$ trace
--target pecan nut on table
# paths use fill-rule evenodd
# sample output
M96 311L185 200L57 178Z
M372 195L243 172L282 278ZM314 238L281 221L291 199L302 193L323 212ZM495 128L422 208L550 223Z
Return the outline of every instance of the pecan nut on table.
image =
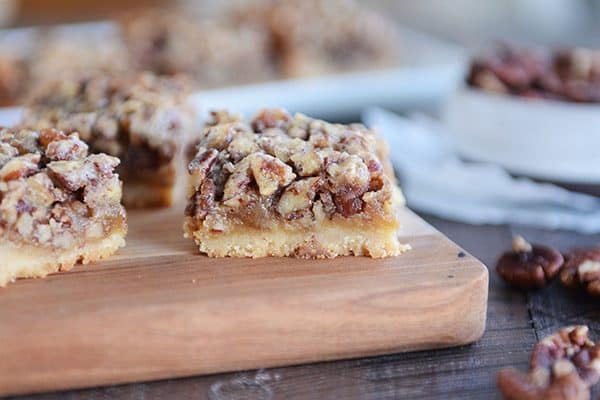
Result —
M497 263L496 269L499 275L506 281L512 285L524 289L529 289L542 288L558 274L564 262L564 259L560 252L550 247L536 244L531 246L522 236L514 236L513 241L512 250L505 253L500 257Z
M505 399L512 400L567 400L586 400L591 398L590 390L600 379L600 346L589 340L589 327L580 325L563 328L556 333L545 338L536 344L530 359L530 368L527 374L521 372L511 367L503 369L498 373L498 386Z
M590 296L600 297L600 248L594 249L575 249L566 254L566 261L560 273L560 280L566 287L573 288L584 288Z

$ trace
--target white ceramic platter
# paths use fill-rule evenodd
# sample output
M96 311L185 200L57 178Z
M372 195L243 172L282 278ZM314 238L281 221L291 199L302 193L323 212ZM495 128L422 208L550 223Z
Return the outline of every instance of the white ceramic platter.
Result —
M600 105L582 104L545 100L533 100L511 96L491 94L476 90L464 88L451 96L444 110L443 119L456 150L465 158L496 163L517 174L550 181L593 185L600 184Z

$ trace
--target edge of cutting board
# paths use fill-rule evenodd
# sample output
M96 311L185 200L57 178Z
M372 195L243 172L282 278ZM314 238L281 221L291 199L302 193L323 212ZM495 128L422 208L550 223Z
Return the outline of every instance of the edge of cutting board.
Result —
M251 369L453 346L471 343L482 336L485 326L488 286L488 269L409 210L402 210L400 238L414 248L400 257L377 260L361 257L350 257L313 261L280 258L248 259L212 259L196 254L193 244L181 237L181 210L175 209L161 211L129 213L130 231L127 247L110 259L92 266L78 266L71 272L54 275L42 280L20 280L0 291L0 395L29 393Z

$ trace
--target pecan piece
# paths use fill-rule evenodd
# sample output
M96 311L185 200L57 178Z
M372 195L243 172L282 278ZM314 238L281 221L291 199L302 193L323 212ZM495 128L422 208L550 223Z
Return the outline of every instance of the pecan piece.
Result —
M86 186L93 185L97 182L99 177L106 177L111 176L114 169L119 163L119 159L103 154L95 154L87 157L85 160L72 160L52 161L47 166L49 175L58 185L71 191L76 191ZM112 186L104 189L108 190L113 190Z
M231 167L230 174L224 185L223 196L223 204L228 207L239 209L254 201L255 197L255 193L250 186L251 180L248 156L236 165ZM228 168L227 163L224 168Z
M281 109L264 109L257 116L256 115L251 123L252 128L256 132L261 132L267 129L276 128L286 128L290 122L292 118L285 110Z
M498 375L498 386L505 399L514 400L541 400L548 399L565 400L576 399L586 400L590 398L590 388L600 380L600 345L595 345L588 337L589 330L587 326L573 326L560 329L557 333L547 337L537 343L531 356L529 374L524 374L511 367L502 369Z
M520 236L513 237L513 247L512 251L507 252L502 255L497 262L496 271L505 281L514 286L524 289L542 288L557 275L564 261L564 259L560 252L550 247L539 245L532 245L528 243Z
M317 151L313 150L307 150L295 153L290 156L290 160L293 164L298 174L299 175L304 177L309 176L313 176L319 173L323 165L323 160L321 156Z
M62 131L55 129L51 128L47 128L40 131L39 138L39 142L41 146L46 147L52 142L59 140L63 140L67 139L67 135Z
M8 162L13 158L19 155L19 153L18 149L12 146L8 143L0 142L0 168L1 168Z
M317 177L299 180L293 183L286 188L281 197L277 206L277 211L282 215L289 219L293 219L293 216L299 212L308 209L312 206L317 191L321 183L321 179Z
M39 170L39 164L41 157L37 152L33 154L27 154L15 157L6 163L4 165L0 170L0 180L6 181L13 180L32 175Z
M229 144L227 149L233 160L237 161L242 159L248 155L256 152L260 150L260 149L255 140L255 134L250 132L245 132L237 132L236 134Z
M217 158L219 153L218 151L214 149L208 150L201 148L194 159L188 164L188 171L190 175L190 189L192 192L190 195L199 188L211 169Z
M216 192L216 187L214 183L211 179L206 179L201 184L199 190L194 193L185 211L186 215L202 218L206 217L207 213L214 207Z
M86 157L88 153L88 148L87 144L80 140L78 134L74 133L66 137L50 141L47 145L46 150L46 154L47 158L53 161L66 160L78 160Z
M571 288L582 287L591 295L596 297L600 297L600 248L594 249L575 249L569 252L566 257L566 261L560 275L561 282L566 286Z
M251 170L255 180L259 188L259 193L263 196L269 196L276 192L281 186L287 186L295 179L296 175L292 172L292 168L278 159L269 155L256 153L249 157Z
M87 178L84 173L84 160L71 160L65 161L54 161L48 164L47 167L50 177L54 179L56 183L70 191L75 191L83 187L87 181Z
M326 171L334 191L340 194L349 195L353 197L360 196L368 190L370 181L370 173L368 168L359 156L355 155L346 155L337 162L330 163L327 167Z

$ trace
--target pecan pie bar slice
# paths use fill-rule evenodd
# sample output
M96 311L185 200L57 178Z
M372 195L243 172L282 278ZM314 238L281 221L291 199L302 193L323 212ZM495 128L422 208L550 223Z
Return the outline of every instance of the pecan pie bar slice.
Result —
M102 152L119 158L121 163L117 170L124 183L123 201L126 206L137 207L153 207L170 206L173 197L179 154L183 143L194 128L195 116L193 109L187 105L185 85L177 78L160 78L148 73L130 77L98 72L74 78L51 82L44 86L32 97L22 125L38 128L54 127L69 132L77 131L89 146L92 153Z
M183 73L193 77L198 86L202 88L223 86L268 80L275 76L271 40L269 33L262 25L243 21L236 21L226 15L207 18L189 10L176 10L150 9L143 12L138 11L123 16L120 21L120 29L134 66L139 69L167 75Z
M211 256L255 257L274 256L293 256L307 258L328 258L346 255L365 255L378 258L398 255L409 248L396 238L399 225L396 213L403 200L384 152L385 147L375 132L360 125L336 125L297 114L293 117L282 109L262 110L250 123L226 112L215 113L202 135L195 158L189 163L190 187L184 227L186 237L194 238L201 252Z
M268 25L271 31L279 53L281 66L285 75L293 77L321 75L340 72L384 68L398 63L401 45L398 32L393 23L380 14L364 8L352 0L291 0L276 2L265 12Z
M88 263L110 255L125 244L124 238L127 230L125 211L121 204L121 183L114 169L119 164L119 159L103 154L88 155L88 146L80 140L77 133L68 134L52 129L38 131L16 128L12 129L2 128L0 132L0 287L20 277L43 277L52 272L71 269L76 262Z

